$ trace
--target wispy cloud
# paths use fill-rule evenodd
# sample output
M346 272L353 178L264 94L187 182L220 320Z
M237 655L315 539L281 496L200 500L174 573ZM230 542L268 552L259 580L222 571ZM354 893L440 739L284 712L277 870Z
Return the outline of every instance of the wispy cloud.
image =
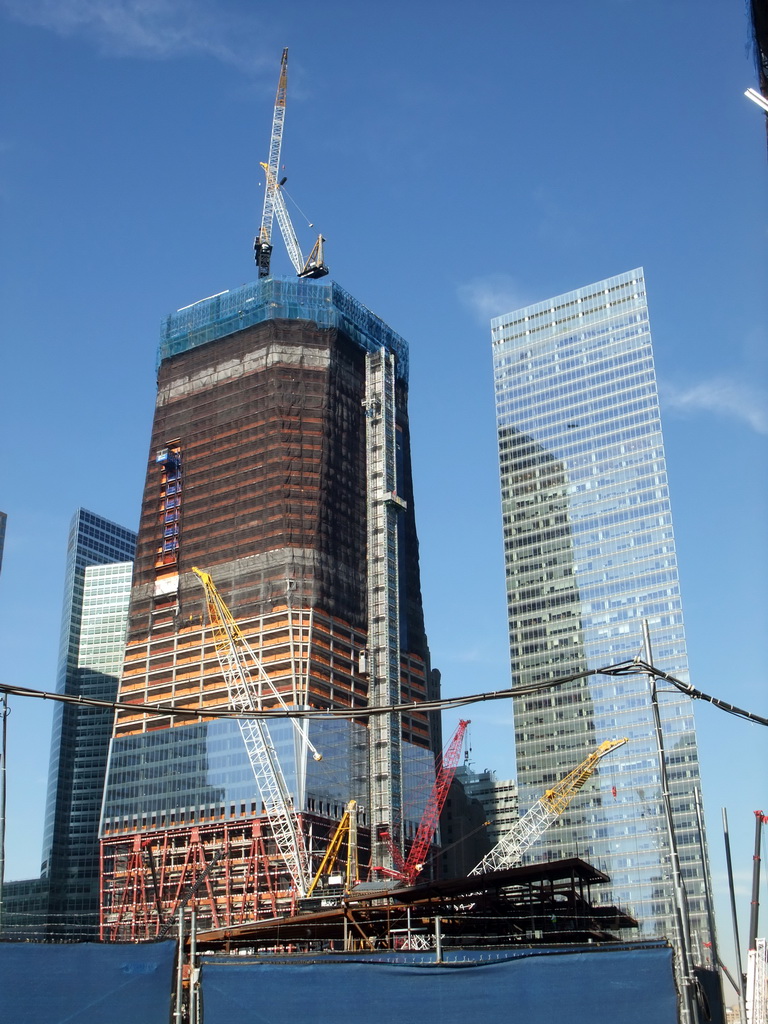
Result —
M538 235L543 241L559 249L573 250L583 246L584 237L589 232L589 223L583 207L571 204L565 204L554 189L541 187L535 189L532 196L533 203L538 215Z
M459 287L458 294L460 301L476 315L477 319L486 325L491 318L511 312L527 304L527 300L522 296L522 290L517 282L508 275L498 273L468 281Z
M0 9L10 18L28 25L49 30L63 37L80 37L90 40L102 53L117 56L139 56L161 59L193 54L205 54L245 70L252 69L260 63L246 47L242 35L242 17L238 18L238 39L230 34L231 19L214 14L209 6L196 0L0 0Z
M741 421L759 434L768 435L768 396L764 388L749 382L736 375L723 375L685 387L665 383L660 389L662 400L665 408L683 414L710 413Z

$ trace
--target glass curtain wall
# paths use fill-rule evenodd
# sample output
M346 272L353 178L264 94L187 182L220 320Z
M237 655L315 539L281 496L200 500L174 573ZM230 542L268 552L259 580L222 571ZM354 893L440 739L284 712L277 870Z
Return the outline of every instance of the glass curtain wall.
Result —
M642 620L649 621L654 665L688 680L686 644L643 270L638 269L493 319L492 330L511 659L514 687L622 662L643 652ZM578 855L607 871L613 882L601 899L619 904L640 920L642 937L672 936L672 884L647 677L637 675L625 678L598 676L513 699L521 815L553 781L574 767L603 740L627 736L630 742L605 758L593 779L531 852L530 860ZM663 727L679 849L691 913L698 963L707 938L693 789L700 783L691 701L676 692L661 695Z
M98 828L113 712L58 704L54 709L41 875L50 882L50 929L53 936L87 938L96 933L98 921ZM115 700L124 652L128 603L136 537L135 533L82 508L73 517L69 534L57 686L57 692L109 700Z

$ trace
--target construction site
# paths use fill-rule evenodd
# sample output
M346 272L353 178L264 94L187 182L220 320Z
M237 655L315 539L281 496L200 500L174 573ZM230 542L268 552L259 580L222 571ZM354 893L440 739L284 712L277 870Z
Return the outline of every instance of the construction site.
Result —
M63 972L83 978L94 972L116 992L128 973L137 995L110 1006L112 1024L133 1020L223 1024L248 1006L260 1005L269 1021L422 1019L458 1022L482 1005L489 1021L518 1008L521 1021L588 1020L604 1010L608 977L614 1014L625 1023L717 1020L718 982L713 971L699 971L700 1007L694 1008L669 941L634 940L638 925L630 910L599 898L612 879L580 856L535 863L535 843L632 740L584 738L584 753L461 877L444 877L439 868L440 824L464 750L466 719L445 742L440 718L440 675L432 666L423 615L409 438L407 342L327 276L322 235L305 260L283 198L280 158L287 85L287 55L283 51L267 161L263 217L255 245L257 282L201 300L169 316L163 326L157 364L157 394L142 503L124 659L105 781L100 833L100 951ZM275 278L270 268L276 218L297 277ZM21 948L1 971L31 973L42 968ZM107 962L113 943L124 966ZM62 981L61 1005L75 996Z
M255 244L258 282L193 304L166 319L159 351L157 397L140 523L123 671L106 780L101 829L101 937L110 941L155 939L169 933L181 905L194 901L200 933L295 913L335 869L325 854L344 850L347 894L359 885L413 885L422 875L429 879L440 814L461 755L464 721L442 760L440 713L418 710L439 698L439 675L431 670L422 610L407 410L407 344L337 284L327 284L321 237L308 261L303 261L278 180L287 83L287 56L284 51L274 111L262 222ZM276 216L296 271L295 282L271 277L272 225ZM558 813L598 767L594 754L581 767L573 790L560 800ZM549 807L524 836L529 846L553 818ZM519 863L521 849L493 861L493 870Z

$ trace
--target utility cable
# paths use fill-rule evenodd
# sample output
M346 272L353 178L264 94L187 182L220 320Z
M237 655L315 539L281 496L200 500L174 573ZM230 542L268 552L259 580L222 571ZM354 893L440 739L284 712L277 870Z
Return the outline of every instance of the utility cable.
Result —
M0 693L16 696L56 701L61 703L91 708L99 708L143 714L158 714L197 719L303 718L338 719L357 719L395 712L422 713L462 707L472 704L531 695L592 676L620 676L651 673L658 678L668 682L693 699L701 699L711 703L719 709L764 726L768 725L768 718L745 710L702 692L636 657L629 661L526 685L438 700L352 708L265 708L252 713L218 708L182 708L159 704L150 704L103 700L84 696L43 691L0 682Z
M633 662L615 666L611 669L603 669L599 671L609 675L621 675L632 674L636 671L640 671L670 683L678 690L692 698L707 701L719 709L738 717L751 721L764 726L768 726L768 718L761 716L738 707L699 690L668 673L664 672L649 664L640 657L636 657Z
M394 712L427 712L448 709L486 701L491 701L532 694L590 676L607 673L605 669L583 671L567 676L524 686L437 700L350 708L266 708L255 711L235 711L219 708L181 708L167 705L112 701L78 695L38 690L0 682L0 691L10 695L47 700L90 708L132 712L136 714L159 714L198 719L223 718L240 719L263 718L313 718L329 719L364 718Z

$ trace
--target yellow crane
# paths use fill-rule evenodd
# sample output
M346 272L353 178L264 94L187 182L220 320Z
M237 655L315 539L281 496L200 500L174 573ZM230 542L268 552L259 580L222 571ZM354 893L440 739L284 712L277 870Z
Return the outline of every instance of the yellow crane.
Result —
M601 759L609 753L628 742L627 737L603 742L574 769L548 790L544 794L508 832L500 839L496 845L469 874L476 875L511 867L520 862L522 855L539 837L563 811L595 771Z
M311 896L324 874L329 874L337 859L345 837L347 841L347 853L345 875L345 891L349 892L354 884L358 881L357 837L356 800L351 800L347 805L344 813L330 842L323 859L306 893L307 897Z
M290 874L297 894L303 897L309 885L309 859L303 832L299 825L291 796L265 719L252 716L237 719L267 817L270 823L276 844ZM218 591L210 574L193 567L205 591L207 611L216 651L228 690L229 708L245 713L261 711L261 698L249 666L254 666L270 694L285 711L291 710L273 684ZM316 760L322 759L300 722L292 716L291 723Z

